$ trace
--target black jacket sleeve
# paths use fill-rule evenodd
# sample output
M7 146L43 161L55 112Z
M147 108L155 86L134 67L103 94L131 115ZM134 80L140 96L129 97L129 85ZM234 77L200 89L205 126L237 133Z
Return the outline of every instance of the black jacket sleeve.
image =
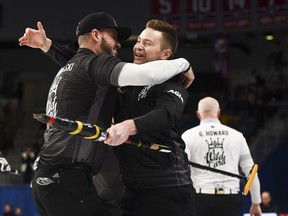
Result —
M63 66L76 54L76 51L73 50L60 45L57 43L53 41L52 42L50 49L46 52L47 57L48 56L55 62L62 67Z
M185 106L187 101L188 93L179 83L165 83L161 84L156 87L156 99L155 97L156 104L153 110L145 115L135 118L134 119L135 124L137 128L138 134L147 134L161 132L166 131L174 127L181 118Z

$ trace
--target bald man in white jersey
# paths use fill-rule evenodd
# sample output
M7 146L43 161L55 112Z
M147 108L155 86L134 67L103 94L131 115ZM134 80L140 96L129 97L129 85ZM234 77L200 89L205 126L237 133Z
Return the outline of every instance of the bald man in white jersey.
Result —
M218 101L211 97L205 97L199 101L197 115L200 121L200 125L187 130L182 135L182 139L185 141L187 154L190 161L203 165L233 173L239 174L239 165L247 177L250 170L254 163L248 146L243 134L230 127L224 125L219 121L220 113L220 107ZM191 167L191 176L197 195L196 193L200 216L209 216L213 215L230 216L240 216L242 213L241 202L239 193L240 189L240 184L239 179L210 171ZM250 210L251 215L258 216L262 215L260 205L261 201L260 188L260 184L257 174L250 190L252 204Z

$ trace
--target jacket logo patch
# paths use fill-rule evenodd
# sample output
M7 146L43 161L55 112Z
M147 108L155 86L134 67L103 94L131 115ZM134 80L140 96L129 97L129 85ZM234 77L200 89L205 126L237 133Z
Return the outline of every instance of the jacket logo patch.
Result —
M54 182L54 181L46 177L38 177L36 181L38 185L45 186L49 185L56 182Z
M149 90L152 86L153 85L147 85L149 86L145 86L141 91L138 96L138 101L146 97Z

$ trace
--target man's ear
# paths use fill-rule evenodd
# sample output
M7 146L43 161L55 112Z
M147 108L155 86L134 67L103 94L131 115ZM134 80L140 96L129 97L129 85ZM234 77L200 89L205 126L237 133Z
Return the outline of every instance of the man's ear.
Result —
M217 117L219 120L221 112L220 108L217 112Z
M91 33L92 38L95 40L99 41L100 40L99 35L100 37L100 33L97 29L93 29Z
M199 112L200 111L196 111L196 114L199 120L201 121L201 116Z
M166 50L162 51L161 59L164 60L165 60L170 58L172 54L172 50L170 49L164 49Z

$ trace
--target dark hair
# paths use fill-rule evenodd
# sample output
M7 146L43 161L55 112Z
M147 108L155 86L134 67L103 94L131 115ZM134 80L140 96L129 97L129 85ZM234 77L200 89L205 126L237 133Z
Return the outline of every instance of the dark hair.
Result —
M148 21L146 25L146 28L150 28L155 30L158 31L162 32L164 41L161 45L164 49L168 48L172 50L172 56L176 51L178 46L178 42L177 31L175 27L165 21L157 19L153 19L149 21Z

